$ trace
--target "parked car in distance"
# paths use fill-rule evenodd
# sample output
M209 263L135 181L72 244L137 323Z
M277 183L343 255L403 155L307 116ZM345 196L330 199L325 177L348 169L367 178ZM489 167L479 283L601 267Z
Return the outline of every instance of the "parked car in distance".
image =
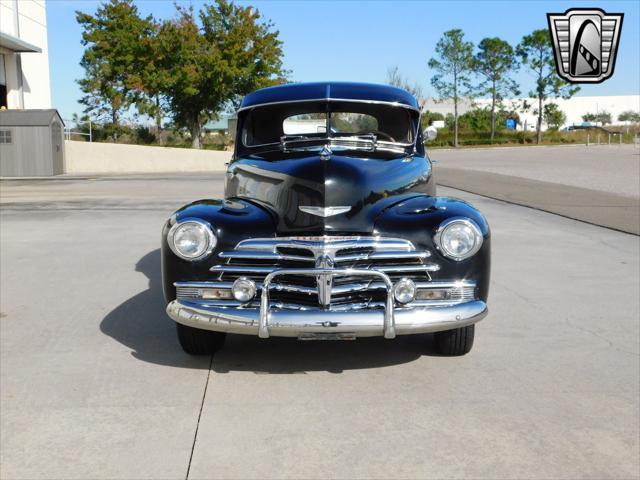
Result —
M432 164L425 151L418 103L407 91L386 85L347 83L310 83L278 86L259 90L245 97L239 109L235 149L226 173L225 198L198 200L179 209L167 220L162 232L162 272L167 314L176 322L179 341L186 353L211 354L223 346L226 333L256 335L262 338L281 336L304 340L351 339L374 336L392 339L399 335L435 333L435 347L444 355L463 355L472 349L475 324L487 314L490 267L490 229L481 213L463 200L437 196Z

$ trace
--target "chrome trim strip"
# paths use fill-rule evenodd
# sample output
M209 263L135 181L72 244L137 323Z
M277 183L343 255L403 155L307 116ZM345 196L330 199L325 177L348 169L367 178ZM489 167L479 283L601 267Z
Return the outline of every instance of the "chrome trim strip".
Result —
M176 287L190 288L232 288L232 282L214 282L204 281L200 282L196 281L192 282L186 281L188 282L175 282L172 284Z
M351 333L359 337L381 336L384 332L384 322L385 314L382 309L370 309L347 311L319 310L272 310L269 314L269 336L297 337L304 333ZM394 328L397 335L424 333L454 329L473 324L483 319L488 313L487 305L484 301L477 300L451 306L420 306L401 308L396 308L394 312ZM173 301L167 305L166 311L173 320L179 323L201 329L241 334L257 335L259 329L260 311L256 308L235 308L195 306L187 302Z
M292 100L288 100L273 102L268 102L241 107L237 111L238 113L243 111L261 107L286 104L291 103L302 103L325 102L340 102L353 103L376 104L405 108L420 113L420 109L415 107L398 102L392 102L373 100L357 99L329 98L324 98Z
M372 267L372 270L383 272L435 272L440 270L440 266L436 264L424 264L422 265L404 265L382 266L376 266Z
M385 237L370 237L356 236L352 237L328 236L313 236L311 237L288 237L258 238L243 240L236 245L235 250L261 250L270 249L273 253L277 253L277 248L282 247L293 247L306 248L310 250L322 248L326 249L330 247L338 250L352 248L368 248L404 251L415 251L415 246L409 241L401 238Z
M247 259L270 260L279 261L283 260L302 261L314 262L314 258L310 256L309 257L276 253L255 251L223 251L218 254L219 258L238 259Z
M315 294L319 293L317 287L309 287L298 285L292 285L276 283L272 283L269 287L270 290L283 291L310 294Z
M353 283L334 286L332 292L334 294L340 295L341 294L357 292L370 290L374 290L385 289L386 285L382 283L371 281L366 283Z
M471 287L475 287L476 283L472 281L457 281L453 282L416 282L416 287L420 289L445 289L450 288Z
M245 266L223 265L213 265L209 270L213 272L240 272L266 274L270 273L274 270L274 266L268 266L264 267L260 266Z
M421 259L430 257L431 253L427 251L406 252L402 251L390 252L381 251L379 252L345 255L338 255L334 258L336 262L356 261L373 260L382 260L387 259L391 260L398 259Z
M423 264L421 265L393 265L375 266L368 270L362 270L365 271L375 271L383 273L392 272L436 272L440 270L440 266L436 264ZM209 270L213 272L242 272L263 274L268 274L276 270L276 267L270 266L246 266L224 265L214 265ZM288 272L296 269L287 269Z

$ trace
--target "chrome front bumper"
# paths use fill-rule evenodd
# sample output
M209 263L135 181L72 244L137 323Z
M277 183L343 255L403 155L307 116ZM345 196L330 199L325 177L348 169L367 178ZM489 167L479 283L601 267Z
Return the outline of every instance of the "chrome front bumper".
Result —
M447 305L421 305L396 307L394 303L393 284L389 277L383 272L367 269L302 268L274 270L266 276L261 287L260 308L251 307L211 305L201 302L182 299L173 301L167 305L167 313L176 322L196 328L239 334L253 334L265 339L271 336L295 337L319 335L343 335L351 337L383 336L391 340L397 335L433 332L458 328L478 322L488 313L485 302L477 300ZM386 290L386 300L383 308L369 308L354 310L313 309L309 310L270 309L269 292L271 283L278 277L286 275L314 276L320 278L346 276L367 277L382 281Z
M488 311L485 302L477 300L449 306L428 306L397 308L393 311L392 332L385 323L385 311L380 309L370 309L351 311L312 310L306 311L284 310L273 309L269 311L263 338L271 336L298 337L308 334L352 334L357 337L384 336L391 339L397 335L414 334L440 331L458 328L478 322L485 317ZM243 308L202 306L189 302L175 300L167 305L167 313L176 322L196 328L238 334L258 335L260 331L260 310L255 308Z

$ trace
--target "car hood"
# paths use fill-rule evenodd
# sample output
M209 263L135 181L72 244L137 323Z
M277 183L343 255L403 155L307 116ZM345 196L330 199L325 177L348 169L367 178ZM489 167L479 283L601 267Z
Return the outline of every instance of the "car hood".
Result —
M375 217L384 209L398 202L422 192L429 193L431 172L429 163L423 157L405 156L393 159L378 159L344 156L332 154L327 158L314 153L285 160L238 159L228 168L224 194L228 198L240 198L260 204L270 210L276 218L278 226L278 235L289 234L322 234L334 232L372 234ZM328 207L343 207L332 211Z

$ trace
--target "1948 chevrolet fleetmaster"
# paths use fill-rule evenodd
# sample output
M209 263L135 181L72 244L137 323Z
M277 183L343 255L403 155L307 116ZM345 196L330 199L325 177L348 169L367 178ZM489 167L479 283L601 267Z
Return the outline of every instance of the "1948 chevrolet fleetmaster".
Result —
M303 340L350 339L378 335L390 339L400 335L434 332L436 349L443 355L463 355L472 349L475 323L486 316L490 266L490 230L485 218L474 208L462 200L437 196L431 161L425 154L418 102L408 92L391 86L348 83L312 83L278 86L259 90L245 97L238 112L235 151L226 173L225 198L200 200L180 208L165 224L162 233L162 275L168 315L176 322L179 341L186 353L210 354L222 347L227 333L293 337Z

